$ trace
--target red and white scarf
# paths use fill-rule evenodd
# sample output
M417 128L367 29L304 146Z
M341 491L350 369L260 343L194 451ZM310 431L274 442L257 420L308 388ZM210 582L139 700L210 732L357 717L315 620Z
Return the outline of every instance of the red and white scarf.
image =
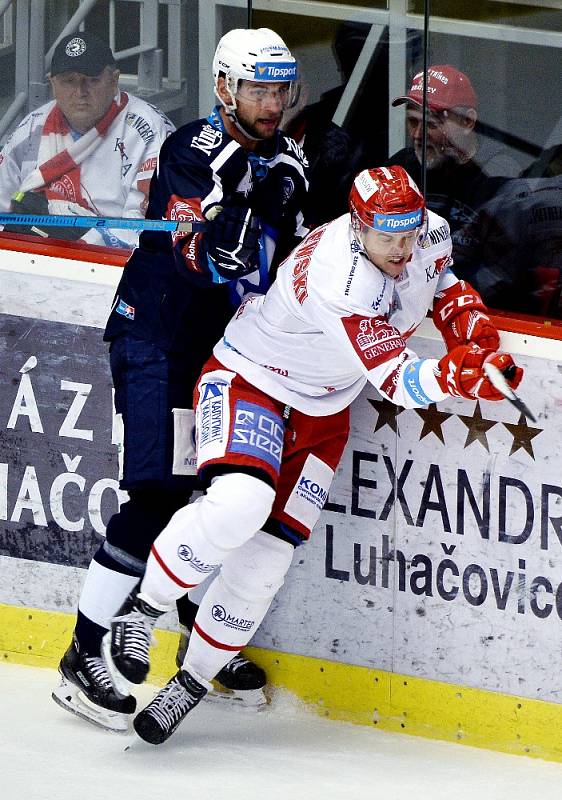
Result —
M106 135L114 120L128 104L128 95L121 91L100 121L77 140L73 139L68 122L56 104L48 115L43 128L37 159L38 165L24 180L20 187L21 192L40 190L44 191L47 199L61 199L76 203L86 208L90 208L81 191L80 172L80 164L93 153Z

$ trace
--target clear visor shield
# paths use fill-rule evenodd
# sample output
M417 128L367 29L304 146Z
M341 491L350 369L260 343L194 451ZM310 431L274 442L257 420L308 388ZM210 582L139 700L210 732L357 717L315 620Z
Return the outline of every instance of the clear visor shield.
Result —
M296 62L279 62L275 63L263 62L256 62L253 79L247 78L243 79L237 78L231 74L227 77L227 87L235 103L237 97L260 106L268 103L279 104L283 110L295 107L300 94L300 86Z
M290 83L286 83L275 86L267 87L259 85L255 85L251 82L246 81L241 83L236 91L235 97L259 106L270 105L279 106L284 110L292 107L296 101L293 92L294 88L294 84Z

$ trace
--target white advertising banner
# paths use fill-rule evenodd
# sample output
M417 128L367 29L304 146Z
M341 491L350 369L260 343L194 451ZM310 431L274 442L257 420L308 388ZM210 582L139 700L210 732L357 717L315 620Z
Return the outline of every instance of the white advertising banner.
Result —
M368 387L352 406L350 439L311 542L297 549L288 579L253 642L255 646L561 703L559 665L562 624L562 481L558 452L562 445L562 343L510 334L504 341L526 373L519 392L538 418L533 423L506 401L497 403L450 400L424 410L406 411L381 400L374 389ZM0 406L3 447L0 459L0 603L74 612L82 576L118 500L117 431L111 408L111 380L100 328L108 313L117 271L87 285L65 274L62 265L56 279L12 273L0 306L2 332ZM444 348L431 331L408 342L422 356L439 356Z

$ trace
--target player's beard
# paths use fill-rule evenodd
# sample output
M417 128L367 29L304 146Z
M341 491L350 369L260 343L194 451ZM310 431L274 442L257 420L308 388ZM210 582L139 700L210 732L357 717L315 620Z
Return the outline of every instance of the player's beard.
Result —
M268 139L273 137L281 124L282 117L282 113L277 115L263 115L263 117L257 117L253 123L243 115L237 112L238 121L242 128L252 137L256 139ZM262 124L267 122L271 124Z

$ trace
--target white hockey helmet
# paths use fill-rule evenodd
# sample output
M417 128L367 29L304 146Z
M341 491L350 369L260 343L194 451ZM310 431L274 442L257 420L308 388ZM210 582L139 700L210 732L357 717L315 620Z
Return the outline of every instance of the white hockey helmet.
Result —
M217 86L218 79L222 74L225 78L226 86L232 98L232 104L225 106L227 111L234 112L236 108L236 95L239 80L266 82L290 82L291 86L287 107L292 107L298 99L298 75L297 62L279 35L267 28L257 29L234 29L225 34L219 42L213 60L213 72L215 91L218 97Z

